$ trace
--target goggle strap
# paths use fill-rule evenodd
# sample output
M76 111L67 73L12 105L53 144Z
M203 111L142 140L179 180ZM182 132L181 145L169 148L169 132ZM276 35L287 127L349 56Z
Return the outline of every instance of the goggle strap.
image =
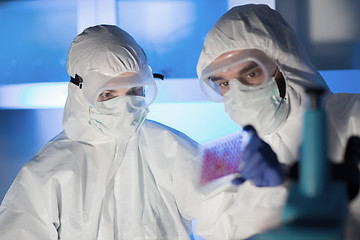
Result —
M157 73L153 73L153 77L156 78L163 80L164 80L164 75Z
M82 86L83 80L79 75L75 74L75 78L71 77L71 78L70 82L78 86L79 86L80 89L82 89Z

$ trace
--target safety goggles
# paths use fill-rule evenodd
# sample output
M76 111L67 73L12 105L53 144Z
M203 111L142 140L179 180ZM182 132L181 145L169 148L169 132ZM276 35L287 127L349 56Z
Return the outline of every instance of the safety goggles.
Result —
M139 72L135 72L130 74L121 74L117 76L113 77L109 76L98 71L91 71L82 78L86 81L82 83L82 89L86 98L93 107L96 103L100 94L106 91L117 89L128 89L125 95L134 95L143 97L142 101L137 101L132 104L134 108L144 108L148 106L153 103L156 97L157 93L157 87L155 81L153 77L151 68L148 66L144 66Z
M266 54L259 50L255 49L246 49L248 50L243 50L229 56L220 61L212 63L203 70L200 79L201 88L205 95L215 102L221 102L224 100L223 95L229 89L229 80L237 79L241 84L254 90L261 88L261 86L269 80L276 68L275 64Z

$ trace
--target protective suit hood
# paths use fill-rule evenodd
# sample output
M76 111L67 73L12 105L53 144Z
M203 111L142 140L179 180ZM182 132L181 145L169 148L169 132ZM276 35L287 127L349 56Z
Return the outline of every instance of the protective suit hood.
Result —
M142 49L128 33L115 26L109 25L101 25L85 29L82 33L75 38L71 45L68 56L67 67L67 71L70 76L73 77L77 74L82 77L91 71L97 71L110 76L114 76L126 72L138 72L140 67L147 65L147 59Z
M101 134L89 124L90 116L90 108L94 106L94 97L106 86L111 89L136 86L144 84L144 81L148 81L146 84L150 84L157 88L151 74L151 69L147 64L147 59L143 50L129 34L116 26L108 25L99 25L86 29L74 39L71 45L68 56L67 69L69 75L73 78L80 77L82 81L81 87L69 82L68 91L68 96L64 110L63 121L63 126L66 133L70 139L90 143L96 143L108 141L108 137ZM145 71L150 80L143 80L143 73L141 77L130 79L132 82L118 76L127 72L138 74Z
M303 85L316 84L327 88L326 83L308 59L303 48L299 42L295 33L278 12L274 11L266 5L257 5L252 4L235 7L230 10L220 18L209 32L206 37L197 67L197 71L199 78L202 72L214 59L223 54L230 51L249 49L259 49L272 58L284 76L287 84L299 84Z

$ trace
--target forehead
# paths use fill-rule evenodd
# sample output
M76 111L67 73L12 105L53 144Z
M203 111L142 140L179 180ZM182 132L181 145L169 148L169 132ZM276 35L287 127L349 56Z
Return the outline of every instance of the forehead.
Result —
M214 59L211 64L213 63L217 63L222 62L222 61L227 59L235 55L242 55L240 54L244 52L244 50L233 50L235 51L230 51L222 54Z
M225 61L230 58L235 58L239 59L243 57L245 58L248 57L254 57L263 62L273 61L272 60L272 59L266 55L263 51L256 49L243 49L241 50L235 50L226 52L220 55L213 60L211 64L216 63L220 63Z
M266 73L271 74L276 69L276 65L274 61L266 54L262 51L258 49L245 49L241 50L237 50L229 51L220 55L205 68L202 73L202 77L207 77L210 75L218 74L223 71L226 72L235 66L243 67L247 68L249 62L255 63L263 69ZM247 63L242 66L238 66L244 64L242 63Z

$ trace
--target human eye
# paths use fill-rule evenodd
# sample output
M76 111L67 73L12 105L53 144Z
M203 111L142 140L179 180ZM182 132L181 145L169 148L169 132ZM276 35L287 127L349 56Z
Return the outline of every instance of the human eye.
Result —
M217 86L218 84L218 87L225 88L229 86L229 81L225 80L221 81L216 82Z
M215 76L213 76L209 78L209 81L218 86L219 87L224 87L228 86L228 80L225 79L221 77Z
M257 76L258 74L258 72L252 72L248 74L247 77L248 78L253 78Z
M144 88L142 87L134 87L130 89L126 92L126 95L131 95L140 96L144 96Z
M250 79L253 78L260 77L258 76L262 75L262 71L261 68L257 68L253 69L249 72L248 72L246 77Z
M110 91L104 91L99 95L98 100L98 102L110 100L112 98L113 98L112 92Z
M243 78L243 83L247 85L258 85L262 83L264 79L264 75L262 69L259 67L252 69L243 75L242 80Z

